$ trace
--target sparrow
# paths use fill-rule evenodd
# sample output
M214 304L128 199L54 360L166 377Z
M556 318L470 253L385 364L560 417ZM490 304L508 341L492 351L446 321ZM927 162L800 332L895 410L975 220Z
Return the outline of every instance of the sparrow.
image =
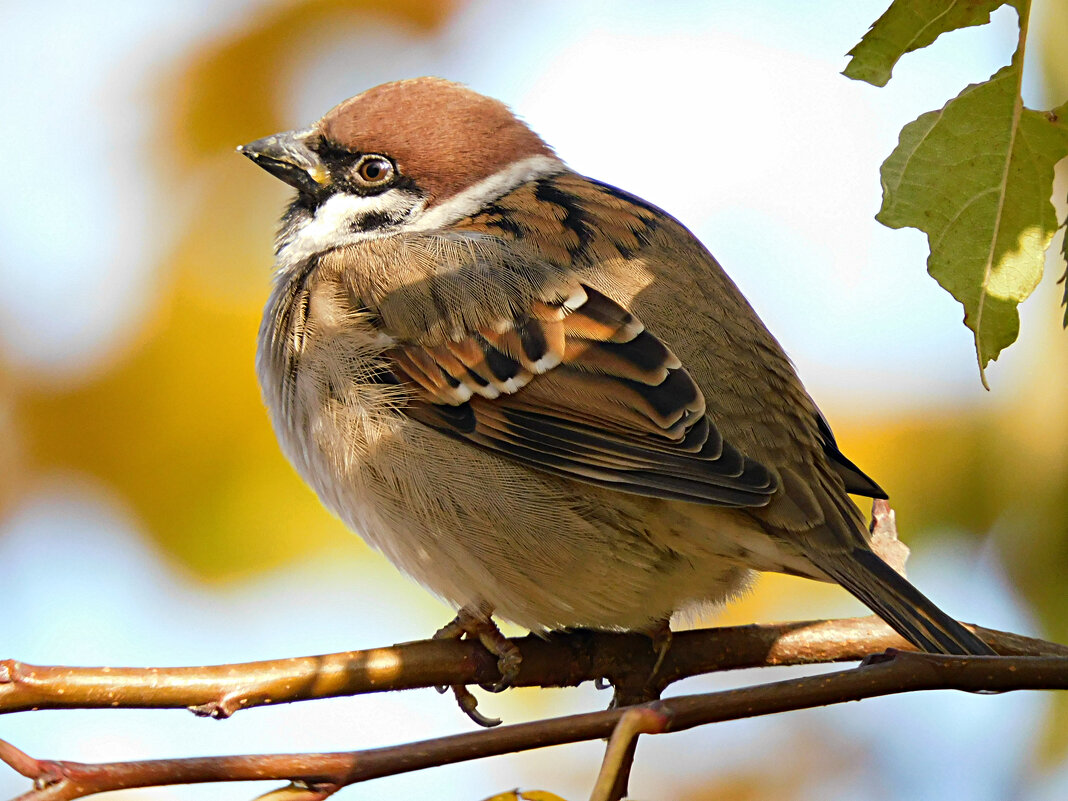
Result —
M994 654L987 644L937 607L876 553L864 518L849 494L886 499L884 491L841 452L826 420L806 391L781 347L710 252L678 220L637 196L574 172L506 105L450 81L427 77L384 84L344 101L310 127L266 137L238 150L296 190L276 239L276 278L259 333L257 367L263 398L284 453L328 507L408 575L461 611L443 634L481 638L513 675L517 664L492 615L537 632L571 628L656 631L678 610L724 603L748 589L757 570L779 572L842 585L921 651L949 654ZM635 168L673 169L670 154L635 150Z

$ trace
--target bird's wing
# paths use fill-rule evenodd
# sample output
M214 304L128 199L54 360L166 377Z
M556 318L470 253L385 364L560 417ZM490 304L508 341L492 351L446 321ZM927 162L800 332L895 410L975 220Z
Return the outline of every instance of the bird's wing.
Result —
M734 507L757 507L766 505L779 484L771 471L727 442L705 412L704 396L677 357L622 306L578 280L557 275L534 290L508 294L507 312L494 316L483 309L462 319L482 321L457 332L458 319L426 325L432 316L422 311L420 327L442 335L399 341L384 354L393 375L410 390L405 413L430 427L542 470L636 494ZM412 316L409 308L404 318L409 329Z

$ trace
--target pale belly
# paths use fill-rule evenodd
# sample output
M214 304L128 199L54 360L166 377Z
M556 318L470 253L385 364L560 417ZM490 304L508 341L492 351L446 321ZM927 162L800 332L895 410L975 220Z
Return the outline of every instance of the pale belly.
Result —
M326 505L405 573L456 607L477 604L491 605L497 616L536 631L567 627L642 629L689 607L722 603L749 587L752 569L777 569L752 548L767 537L745 513L718 509L709 526L709 508L624 494L567 480L534 470L450 438L391 412L373 420L358 408L327 403L301 433L291 431L285 451Z

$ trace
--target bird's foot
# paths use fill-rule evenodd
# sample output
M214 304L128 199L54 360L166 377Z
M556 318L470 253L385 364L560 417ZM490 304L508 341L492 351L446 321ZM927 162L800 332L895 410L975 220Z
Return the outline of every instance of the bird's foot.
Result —
M496 657L500 676L496 683L479 685L491 692L501 692L513 684L518 675L522 659L519 649L502 634L492 619L492 609L482 605L471 607L463 607L453 620L434 634L434 639L478 639L487 650ZM451 689L462 711L479 726L489 727L500 725L500 719L487 717L478 712L476 697L463 685L452 685Z

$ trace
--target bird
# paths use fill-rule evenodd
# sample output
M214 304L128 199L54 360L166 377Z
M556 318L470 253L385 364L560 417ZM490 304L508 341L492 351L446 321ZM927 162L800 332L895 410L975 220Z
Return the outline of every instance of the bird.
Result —
M915 646L932 654L991 655L991 647L933 603L875 552L864 516L849 495L886 499L882 488L846 457L782 348L711 253L673 216L637 196L569 169L548 144L502 102L443 78L423 77L382 84L338 104L312 126L259 139L238 150L295 190L275 242L276 274L258 338L257 371L265 404L284 453L326 506L404 572L459 611L443 634L480 638L513 676L517 657L493 622L504 619L537 633L575 628L661 632L675 612L724 604L748 590L757 572L778 572L841 585ZM683 169L684 157L635 147L634 169Z

